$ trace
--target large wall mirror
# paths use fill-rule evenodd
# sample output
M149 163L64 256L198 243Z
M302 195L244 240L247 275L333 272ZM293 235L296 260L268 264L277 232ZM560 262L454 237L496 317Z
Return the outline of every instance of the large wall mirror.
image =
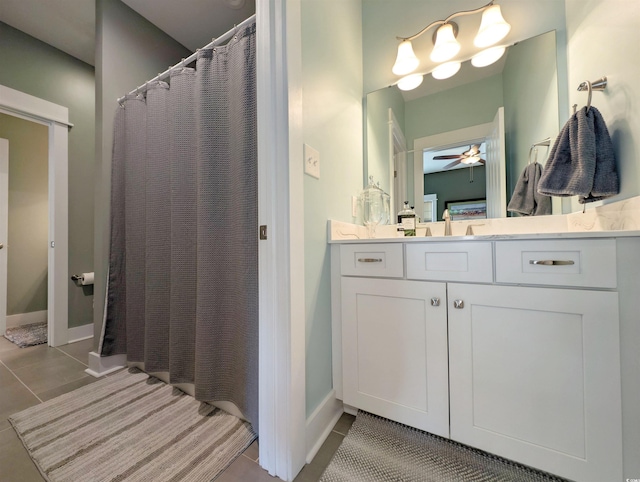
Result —
M517 181L526 165L536 159L544 165L551 146L540 146L533 150L532 146L550 138L552 143L568 113L567 99L566 46L564 30L558 34L556 29L511 42L504 56L496 63L484 68L475 68L467 60L455 77L438 81L426 74L422 86L410 91L401 91L394 84L368 93L365 100L366 124L365 173L380 183L381 188L392 195L393 210L399 210L403 200L408 200L423 221L440 221L444 209L453 203L478 201L486 203L487 217L504 217L508 215L506 208ZM451 156L467 153L478 146L483 163L452 163ZM560 198L554 198L552 214L562 213L563 207ZM517 30L519 16L512 11L515 21L508 17L508 9L503 7L504 14ZM477 2L456 2L456 7L477 7ZM516 1L513 9L525 5ZM555 2L557 8L563 8L563 2ZM376 16L369 12L364 21ZM404 150L398 142L399 138L405 143ZM539 22L538 29L544 28L545 22ZM442 156L450 158L444 160L434 159Z

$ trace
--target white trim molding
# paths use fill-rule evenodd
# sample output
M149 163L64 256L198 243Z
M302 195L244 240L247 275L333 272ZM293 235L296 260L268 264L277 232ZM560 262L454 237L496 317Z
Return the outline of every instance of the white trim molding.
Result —
M291 482L304 465L306 453L305 372L304 242L303 211L301 51L300 0L269 0L256 3L257 35L258 163L258 205L259 225L267 225L267 239L259 241L259 341L259 398L260 465L270 474Z
M48 311L48 346L60 346L68 343L68 173L68 130L71 125L68 121L68 109L64 107L13 89L0 85L0 111L25 119L47 125L48 129L49 210L48 295L47 303Z
M47 310L41 310L32 312L9 315L6 318L6 328L21 326L36 323L41 323L47 321Z
M126 366L126 354L103 357L101 357L98 353L91 351L88 356L88 364L89 368L85 369L85 373L97 378L108 374L118 370Z
M333 428L340 418L343 412L343 403L337 399L335 389L331 391L309 417L306 423L306 447L307 449L306 462L310 463L318 452L324 442L330 434Z
M81 326L73 327L68 329L68 343L72 343L80 341L94 337L94 327L93 323L89 323Z

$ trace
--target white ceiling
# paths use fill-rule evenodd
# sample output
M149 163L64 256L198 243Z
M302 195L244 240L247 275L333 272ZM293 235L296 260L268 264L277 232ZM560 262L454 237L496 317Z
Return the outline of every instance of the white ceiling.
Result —
M0 21L20 30L73 56L89 64L94 66L95 52L95 2L91 0L0 0ZM219 36L254 13L256 0L121 0L126 4L190 50L194 51L210 42L213 37Z

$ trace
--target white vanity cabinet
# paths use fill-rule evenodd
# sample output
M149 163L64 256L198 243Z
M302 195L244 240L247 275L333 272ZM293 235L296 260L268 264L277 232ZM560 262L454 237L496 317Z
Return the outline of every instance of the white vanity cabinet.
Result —
M619 308L616 280L616 239L583 239L578 240L406 242L382 244L347 244L335 246L332 251L334 273L333 302L335 349L341 350L333 369L336 391L344 403L576 481L622 480L622 445ZM355 252L384 252L388 247L396 254L375 256L385 259L385 271L370 275L349 271ZM399 246L403 248L402 268L397 267Z
M449 304L450 414L452 439L576 481L621 480L622 457L618 315L618 298L616 292L485 285L455 284L448 284Z
M342 318L349 321L343 324L343 381L344 403L444 437L449 437L448 409L448 365L447 342L446 283L429 283L403 280L345 277L342 281Z

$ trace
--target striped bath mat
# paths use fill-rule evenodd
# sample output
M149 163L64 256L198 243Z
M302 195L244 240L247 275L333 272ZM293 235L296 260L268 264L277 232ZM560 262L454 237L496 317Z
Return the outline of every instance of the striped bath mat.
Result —
M51 481L69 482L128 481L211 481L251 444L256 437L249 424L213 406L197 401L190 396L136 369L129 369L11 416L9 420L45 479Z

